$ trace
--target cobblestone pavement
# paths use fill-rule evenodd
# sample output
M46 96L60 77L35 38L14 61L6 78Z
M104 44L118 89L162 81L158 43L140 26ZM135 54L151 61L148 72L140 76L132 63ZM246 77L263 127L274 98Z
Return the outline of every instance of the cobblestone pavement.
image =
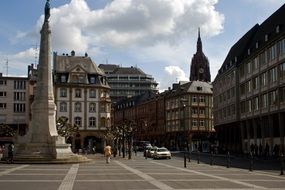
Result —
M0 190L92 190L115 190L138 189L146 189L150 190L159 189L165 190L178 189L182 190L189 189L234 189L238 190L251 189L285 189L285 177L280 175L279 172L257 171L250 171L245 169L229 168L201 163L199 165L195 160L187 164L187 168L184 168L183 158L175 157L169 160L162 160L144 159L141 153L129 160L119 157L113 158L110 164L106 164L103 156L99 154L88 156L94 160L90 163L78 164L55 165L11 164L0 164Z

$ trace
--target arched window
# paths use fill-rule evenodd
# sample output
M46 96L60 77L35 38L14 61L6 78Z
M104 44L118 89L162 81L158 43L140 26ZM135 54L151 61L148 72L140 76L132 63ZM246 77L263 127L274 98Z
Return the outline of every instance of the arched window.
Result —
M60 105L60 112L67 112L67 103L65 102L61 102Z
M102 117L100 123L101 128L102 127L106 127L106 118L104 117Z
M74 119L74 123L79 126L81 127L82 125L82 121L81 117L75 117Z
M89 106L89 112L96 112L96 103L90 103Z
M96 118L94 117L90 117L89 120L89 127L93 127L92 128L96 127Z
M81 103L80 102L76 102L75 104L74 111L77 112L81 112Z

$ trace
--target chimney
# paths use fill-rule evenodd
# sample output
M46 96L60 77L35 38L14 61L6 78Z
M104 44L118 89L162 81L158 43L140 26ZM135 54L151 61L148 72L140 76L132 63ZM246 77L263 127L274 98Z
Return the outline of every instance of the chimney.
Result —
M73 49L71 52L71 56L75 56L75 51Z

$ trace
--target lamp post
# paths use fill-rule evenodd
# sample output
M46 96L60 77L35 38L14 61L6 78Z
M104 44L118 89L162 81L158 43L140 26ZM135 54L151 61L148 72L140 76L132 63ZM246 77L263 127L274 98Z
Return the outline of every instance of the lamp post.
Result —
M183 122L183 140L184 156L184 166L186 169L186 156L187 144L186 129L186 124L185 120L186 116L185 113L186 104L184 104L188 101L186 99L182 98L180 100L182 108L183 113L183 117L182 122L183 120L182 124Z

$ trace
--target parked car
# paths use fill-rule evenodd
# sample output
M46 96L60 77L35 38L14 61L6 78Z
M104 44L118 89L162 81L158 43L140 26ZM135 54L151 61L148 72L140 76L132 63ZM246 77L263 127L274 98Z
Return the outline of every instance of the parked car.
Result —
M152 158L153 158L153 157L155 150L159 147L154 146L152 147L150 147L147 152L147 157Z
M171 153L167 148L163 147L159 148L158 148L154 151L153 156L154 159L165 158L171 159Z

